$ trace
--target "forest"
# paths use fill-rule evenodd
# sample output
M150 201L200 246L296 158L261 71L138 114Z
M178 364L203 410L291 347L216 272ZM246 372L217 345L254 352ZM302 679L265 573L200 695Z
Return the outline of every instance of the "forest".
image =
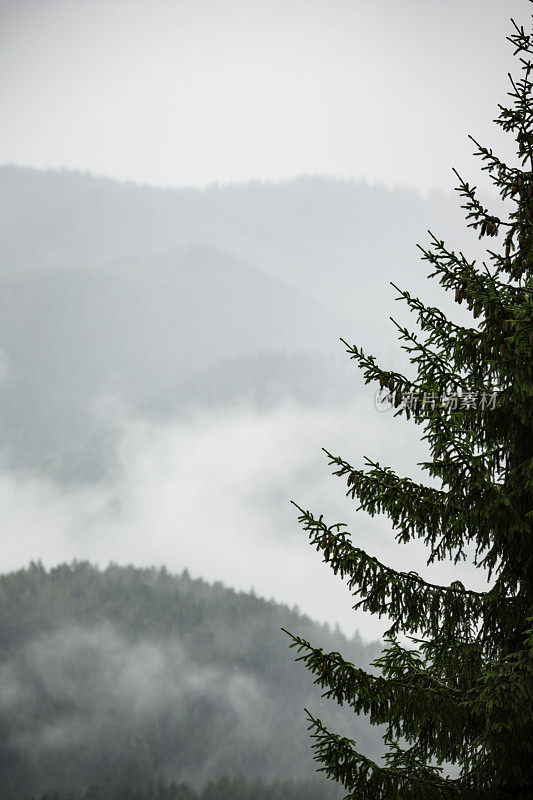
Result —
M243 778L231 778L224 776L207 784L202 791L197 792L187 783L176 783L152 782L143 788L134 787L126 783L112 786L92 785L80 795L63 797L55 792L45 792L39 800L335 800L341 796L338 787L315 779L283 780L265 782L260 779L248 781Z
M0 699L0 798L14 800L48 792L71 793L80 798L121 798L120 786L154 787L139 797L175 797L224 798L227 784L218 782L223 775L246 776L248 783L239 784L239 797L298 798L309 790L283 780L310 778L314 771L305 724L304 706L320 707L320 696L303 667L293 664L282 627L298 629L328 649L349 653L354 662L368 664L377 653L377 645L364 644L357 635L348 640L340 631L318 625L298 611L264 599L190 577L187 571L176 577L163 570L110 566L102 571L87 562L75 562L47 570L39 563L0 578L0 678L3 689ZM341 709L331 708L331 721L359 738L372 753L379 752L380 740L376 730ZM320 778L317 791L326 798L327 782ZM260 790L255 778L266 781Z

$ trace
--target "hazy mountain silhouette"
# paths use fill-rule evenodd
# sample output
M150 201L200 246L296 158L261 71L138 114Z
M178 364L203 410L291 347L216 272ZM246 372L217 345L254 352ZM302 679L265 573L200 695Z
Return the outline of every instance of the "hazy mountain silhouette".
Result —
M0 169L0 271L34 270L54 266L91 268L116 258L160 254L199 243L217 248L316 295L350 311L355 306L362 281L380 284L405 272L415 275L421 273L415 243L425 239L428 226L439 236L452 236L455 248L473 244L465 230L458 204L448 195L432 194L425 200L413 190L370 186L364 182L305 177L273 184L252 183L204 189L162 189L119 182L68 171L46 171L6 166Z
M264 351L318 349L325 339L323 327L315 322L326 317L325 309L279 281L212 249L196 247L180 254L122 261L94 270L49 269L0 279L0 342L7 370L0 398L1 441L13 463L59 469L65 456L83 448L87 454L106 424L106 398L121 403L128 410L149 409L163 394L168 415L183 407L179 386L196 372L202 372L220 362ZM233 374L233 394L237 394L249 363ZM257 373L257 383L270 380L268 374ZM216 392L207 401L217 403Z

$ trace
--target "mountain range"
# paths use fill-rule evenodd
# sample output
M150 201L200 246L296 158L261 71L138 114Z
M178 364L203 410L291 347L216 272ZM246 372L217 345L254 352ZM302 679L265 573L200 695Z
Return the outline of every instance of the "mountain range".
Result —
M386 315L397 311L389 279L411 288L424 287L415 242L425 237L425 226L435 222L459 244L468 242L454 202L443 194L423 199L410 190L390 190L361 183L310 177L274 184L257 183L204 189L161 189L122 183L78 173L2 166L0 176L0 445L5 466L45 474L57 480L93 481L105 476L111 462L118 417L130 415L172 417L199 403L214 408L237 399L259 404L291 396L301 403L336 403L357 393L358 379L346 379L339 336L355 339L379 353L387 350Z

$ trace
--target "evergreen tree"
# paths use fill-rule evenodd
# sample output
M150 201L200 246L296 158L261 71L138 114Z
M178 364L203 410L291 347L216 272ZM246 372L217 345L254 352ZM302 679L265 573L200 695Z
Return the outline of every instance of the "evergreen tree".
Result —
M309 714L315 757L328 777L341 783L353 800L418 800L448 798L533 798L533 284L533 36L514 23L510 40L520 63L519 80L511 80L508 107L500 106L496 123L518 140L516 162L506 165L492 151L472 140L485 170L500 193L505 214L497 216L482 205L474 188L456 175L468 225L482 237L490 237L486 262L481 267L431 234L431 243L422 256L430 265L430 275L461 304L465 300L475 322L462 326L402 289L399 294L416 316L420 334L399 326L399 338L414 367L416 379L380 367L374 357L345 342L350 355L363 370L366 383L377 381L389 394L396 413L420 425L429 447L429 460L421 465L431 478L426 486L370 460L365 469L354 469L347 461L326 451L336 475L347 481L347 495L369 514L386 513L400 543L422 538L428 549L428 563L450 558L456 563L468 557L489 576L488 590L472 591L457 580L445 586L428 583L414 572L395 571L354 545L344 524L332 524L300 508L300 521L325 562L349 585L360 608L392 619L382 655L374 662L378 674L371 674L295 635L291 643L328 697L368 715L372 724L385 724L386 755L379 765L357 751L357 743L329 731L320 720Z

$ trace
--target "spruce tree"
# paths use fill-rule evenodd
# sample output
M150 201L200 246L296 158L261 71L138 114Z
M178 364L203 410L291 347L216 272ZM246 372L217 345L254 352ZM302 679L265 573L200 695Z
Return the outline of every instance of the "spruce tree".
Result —
M476 152L502 199L500 216L483 206L476 189L456 174L468 225L486 242L486 261L479 265L431 234L430 245L420 248L431 277L472 312L465 325L457 324L438 308L428 306L407 291L395 288L416 317L419 333L399 325L399 338L413 365L414 379L379 365L374 357L345 342L349 354L363 370L365 383L376 382L389 395L396 415L420 426L430 454L421 467L431 479L419 483L369 459L364 469L355 469L342 457L326 452L335 475L347 482L347 495L369 514L384 513L389 517L398 543L421 539L428 548L428 564L450 558L456 563L467 557L488 576L487 591L474 591L456 580L447 585L431 584L414 572L396 571L356 546L344 523L330 524L299 507L301 524L325 562L348 584L360 608L391 619L383 651L372 674L293 634L291 643L327 697L367 715L372 723L385 725L386 756L378 765L357 750L357 742L330 732L320 720L308 712L315 757L328 777L343 784L348 797L360 800L429 800L445 798L533 798L533 106L532 101L533 35L512 21L512 42L520 71L510 80L509 103L500 107L496 123L517 140L516 157L510 165L473 139Z

